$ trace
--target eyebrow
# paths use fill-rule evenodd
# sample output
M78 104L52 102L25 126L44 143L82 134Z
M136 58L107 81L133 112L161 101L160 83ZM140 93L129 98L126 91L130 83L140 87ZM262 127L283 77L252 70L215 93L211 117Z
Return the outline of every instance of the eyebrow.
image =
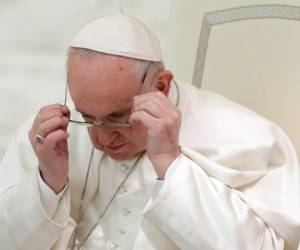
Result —
M83 116L91 118L96 118L92 115L90 115L84 112L79 110L80 109L75 108L75 110L81 114Z
M131 107L127 108L123 108L125 109L115 111L107 115L106 116L106 117L109 116L120 113L125 112L131 109ZM95 119L96 118L92 115L91 115L79 110L80 109L75 108L75 110L81 114L82 116Z

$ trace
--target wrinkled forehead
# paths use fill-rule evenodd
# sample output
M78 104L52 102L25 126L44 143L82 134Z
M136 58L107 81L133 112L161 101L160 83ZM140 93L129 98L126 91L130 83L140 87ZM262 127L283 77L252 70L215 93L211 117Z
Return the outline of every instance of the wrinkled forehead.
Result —
M111 112L126 106L131 102L133 97L137 92L141 84L137 82L132 70L132 63L128 60L115 56L96 54L84 53L74 53L70 54L68 61L68 73L67 77L69 88L69 90L75 106L83 110L89 109L93 106L99 106L112 109Z
M100 71L102 66L109 66L112 68L118 69L121 71L126 71L133 74L134 73L132 69L133 69L135 64L137 60L120 56L107 54L87 49L77 48L73 48L71 47L68 52L68 58L67 62L68 70L70 65L70 64L81 61L80 62L82 63L91 66L97 66Z
M139 60L131 58L127 58L127 57L104 53L88 49L82 48L70 47L68 51L68 56L67 65L69 66L70 61L75 57L79 58L83 61L91 63L104 64L112 64L118 67L122 70L122 69L126 69L131 71L131 73L136 73L131 70L135 67L134 66Z
M74 75L77 76L86 76L90 75L92 77L117 77L121 76L125 79L131 79L131 83L136 77L135 66L136 60L119 56L106 54L97 52L90 50L85 49L71 48L69 52L67 65L68 71L68 79Z

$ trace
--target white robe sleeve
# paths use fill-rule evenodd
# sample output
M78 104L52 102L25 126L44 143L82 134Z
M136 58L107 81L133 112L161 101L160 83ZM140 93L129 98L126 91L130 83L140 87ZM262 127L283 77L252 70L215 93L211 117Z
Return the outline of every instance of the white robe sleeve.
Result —
M57 194L45 183L40 174L39 175L39 188L41 201L45 211L48 216L51 217L54 215L59 203L59 202L68 186L69 185L65 185L65 186L61 192Z
M156 225L181 249L191 250L201 249L210 250L208 249L249 250L261 249L264 250L280 250L284 249L284 241L278 234L261 219L257 216L253 210L241 199L236 190L225 185L217 179L210 177L196 163L182 154L181 156L172 167L164 184L145 209L145 217L152 221Z
M258 249L271 250L278 249L293 250L297 249L300 238L300 170L296 152L289 139L280 128L251 111L217 95L204 91L197 91L191 87L180 86L180 100L179 107L182 112L182 123L180 137L183 155L171 168L163 185L157 188L144 210L144 220L149 222L161 231L181 249L187 250L202 249L254 250Z
M68 222L70 207L70 197L68 187L59 202L55 214L51 217L48 216L42 205L39 187L39 174L37 161L34 153L28 138L28 129L33 121L28 121L18 132L9 147L0 165L0 243L1 249L10 250L48 250L55 244Z

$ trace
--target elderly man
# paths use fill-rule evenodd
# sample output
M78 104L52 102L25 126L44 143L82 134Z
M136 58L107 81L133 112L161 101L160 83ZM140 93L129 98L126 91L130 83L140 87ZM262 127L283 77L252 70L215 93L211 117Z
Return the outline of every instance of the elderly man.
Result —
M116 15L100 18L84 27L71 44L69 51L67 81L71 98L64 105L54 104L42 108L34 118L29 120L20 128L8 149L0 168L0 244L2 249L37 249L128 249L142 250L194 249L263 250L296 249L300 238L299 169L297 157L289 140L277 126L248 110L220 96L174 81L172 73L164 68L159 43L150 30L134 18L123 15Z

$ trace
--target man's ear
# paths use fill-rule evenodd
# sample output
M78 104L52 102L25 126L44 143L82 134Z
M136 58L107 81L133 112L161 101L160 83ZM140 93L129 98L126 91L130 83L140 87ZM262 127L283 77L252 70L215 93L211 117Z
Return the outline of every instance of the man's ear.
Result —
M170 71L164 70L159 72L156 78L155 86L154 86L156 90L163 92L166 96L168 95L171 84L171 82L173 78L173 73Z

